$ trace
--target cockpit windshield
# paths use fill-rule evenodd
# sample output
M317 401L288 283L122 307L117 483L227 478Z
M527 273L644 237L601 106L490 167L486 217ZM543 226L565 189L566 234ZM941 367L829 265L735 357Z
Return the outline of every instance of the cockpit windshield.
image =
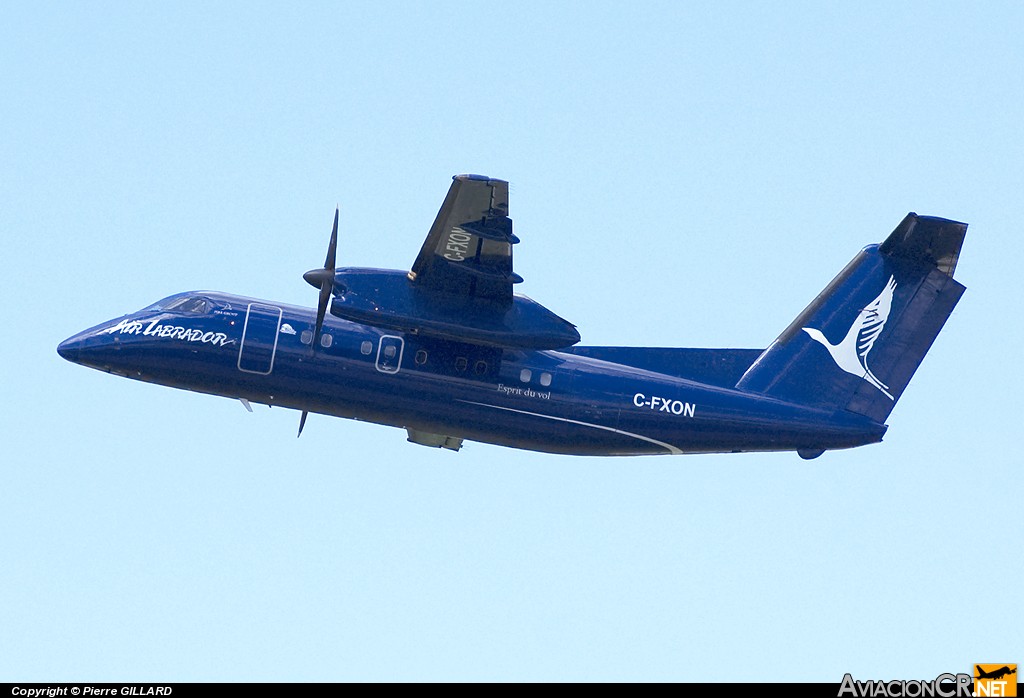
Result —
M179 296L175 295L160 300L144 308L142 312L158 311L163 309L170 303L176 300Z
M184 296L176 295L161 300L145 308L145 311L161 311L195 315L204 314L210 311L212 302L205 298L198 296Z
M197 297L185 297L177 300L164 307L164 311L186 314L205 314L209 309L209 302L205 298Z

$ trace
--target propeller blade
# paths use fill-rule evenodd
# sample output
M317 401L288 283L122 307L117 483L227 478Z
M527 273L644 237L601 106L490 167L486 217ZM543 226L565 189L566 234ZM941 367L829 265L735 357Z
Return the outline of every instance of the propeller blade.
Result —
M325 261L324 268L329 270L334 271L336 267L336 258L337 238L339 218L340 207L336 207L336 212L329 247Z
M299 427L298 430L297 438L301 437L302 432L308 415L308 412L304 410L301 414Z
M311 353L314 353L320 338L328 304L333 291L336 266L336 255L340 207L336 207L336 210L330 242L323 269L307 272L304 276L305 280L315 286L319 286L320 291L318 303L316 324L311 344Z
M325 280L321 288L319 298L316 323L311 345L314 350L318 343L321 335L324 319L326 314L327 306L331 296L333 282L328 282Z

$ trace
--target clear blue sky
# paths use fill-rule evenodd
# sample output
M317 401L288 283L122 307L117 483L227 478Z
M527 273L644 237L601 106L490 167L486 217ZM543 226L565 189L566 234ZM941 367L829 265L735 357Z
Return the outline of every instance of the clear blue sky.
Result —
M1024 164L1024 10L1020 3L554 3L267 4L263 3L21 3L6 5L0 29L0 231L3 237L3 418L0 422L0 680L680 679L735 680L929 678L979 662L1022 662L1020 372ZM969 289L893 415L885 443L804 462L792 454L601 459L556 457L469 443L458 455L413 446L399 430L314 416L296 441L297 414L127 381L67 363L54 352L60 339L182 289L211 288L313 306L316 296L300 275L322 263L335 203L342 205L341 264L408 269L455 172L478 172L509 180L522 291L577 324L587 344L765 347L863 245L883 239L909 210L971 223L957 276Z

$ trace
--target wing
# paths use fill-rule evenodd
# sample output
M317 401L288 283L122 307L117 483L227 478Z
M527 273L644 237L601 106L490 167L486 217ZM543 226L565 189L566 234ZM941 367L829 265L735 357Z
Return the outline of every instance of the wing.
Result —
M413 283L422 288L464 297L508 303L512 301L512 285L523 280L512 271L512 245L519 241L512 232L512 222L508 215L508 182L479 175L456 175L452 184L409 275Z
M884 328L889 316L896 284L892 275L878 297L861 311L860 318L861 325L858 340L858 354L865 359Z

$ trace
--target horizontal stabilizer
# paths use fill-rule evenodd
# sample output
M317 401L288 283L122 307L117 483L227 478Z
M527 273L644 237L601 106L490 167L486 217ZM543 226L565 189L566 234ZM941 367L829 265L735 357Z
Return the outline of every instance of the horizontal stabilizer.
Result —
M909 213L900 224L880 246L879 251L884 255L896 258L915 260L933 266L948 276L953 276L967 228L967 224L940 218Z

